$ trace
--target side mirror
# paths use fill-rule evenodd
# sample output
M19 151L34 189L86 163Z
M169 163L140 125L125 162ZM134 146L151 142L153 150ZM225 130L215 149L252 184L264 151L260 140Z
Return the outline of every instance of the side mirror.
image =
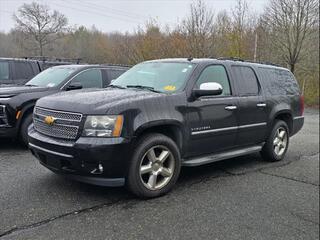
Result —
M83 87L80 83L76 82L75 83L71 83L68 87L67 85L66 91L75 90L82 89Z
M203 83L201 84L199 89L195 89L194 88L193 93L196 98L203 96L219 95L222 94L223 90L221 84L214 82L206 82L208 83Z

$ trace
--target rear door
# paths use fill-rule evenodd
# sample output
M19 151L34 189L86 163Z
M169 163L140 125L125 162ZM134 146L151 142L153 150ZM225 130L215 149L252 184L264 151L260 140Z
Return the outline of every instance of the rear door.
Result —
M114 80L116 79L126 71L125 69L117 68L107 68L109 69L105 69L106 75L107 76L106 85L107 86Z
M253 68L249 66L239 65L232 65L231 68L233 78L235 82L235 86L239 99L239 104L237 114L238 122L239 126L237 139L235 144L239 146L244 146L257 144L263 142L265 138L267 129L267 105L264 97L261 93L261 88L256 74Z

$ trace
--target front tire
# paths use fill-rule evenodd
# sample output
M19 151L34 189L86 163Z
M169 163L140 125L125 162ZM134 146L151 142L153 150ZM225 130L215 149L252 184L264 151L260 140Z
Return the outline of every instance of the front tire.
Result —
M274 125L270 135L265 144L261 152L261 156L262 156L264 160L272 162L279 161L283 159L287 151L289 144L289 130L288 126L285 122L281 120L277 120Z
M162 134L149 134L142 137L138 142L135 148L126 180L128 189L134 194L143 198L151 198L158 197L165 194L171 190L179 177L181 165L179 149L173 140Z

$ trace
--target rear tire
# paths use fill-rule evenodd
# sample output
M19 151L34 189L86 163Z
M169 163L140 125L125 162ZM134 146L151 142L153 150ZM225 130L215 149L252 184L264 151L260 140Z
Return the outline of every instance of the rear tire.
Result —
M22 144L26 147L28 147L28 129L31 124L32 124L33 118L32 114L29 114L23 118L20 129L20 139L19 139Z
M171 190L179 177L181 165L179 149L173 140L163 134L149 134L142 137L138 142L133 153L126 181L127 186L130 191L137 196L143 198L151 198L158 197L165 194Z
M267 140L261 152L261 156L262 156L264 160L272 162L279 161L281 161L284 157L287 151L289 144L289 130L288 126L285 122L281 120L277 120L274 125L270 135Z

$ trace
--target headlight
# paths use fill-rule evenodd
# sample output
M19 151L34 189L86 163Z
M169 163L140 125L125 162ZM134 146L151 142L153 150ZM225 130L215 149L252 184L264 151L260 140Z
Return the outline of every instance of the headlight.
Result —
M108 116L88 116L85 123L83 133L82 135L88 137L119 137L121 134L123 123L123 116L121 115L110 115Z

